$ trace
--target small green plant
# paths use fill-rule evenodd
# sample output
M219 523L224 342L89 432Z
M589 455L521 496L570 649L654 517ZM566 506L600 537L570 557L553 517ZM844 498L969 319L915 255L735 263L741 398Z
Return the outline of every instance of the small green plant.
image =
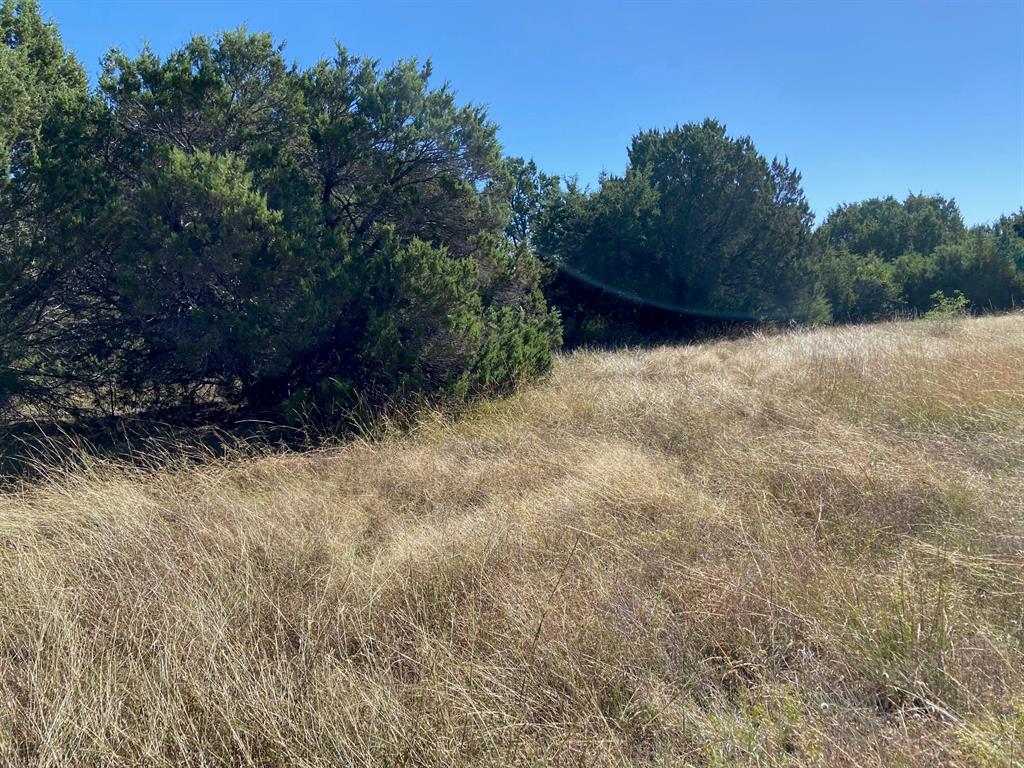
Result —
M923 318L931 332L937 335L943 336L952 334L961 325L959 321L968 315L970 303L960 290L955 291L951 297L947 297L942 290L934 292L930 297L931 307L925 314Z
M925 318L931 320L953 319L966 316L969 312L970 302L960 290L955 291L951 297L947 297L942 290L933 293L930 297L932 304L931 308L925 313Z

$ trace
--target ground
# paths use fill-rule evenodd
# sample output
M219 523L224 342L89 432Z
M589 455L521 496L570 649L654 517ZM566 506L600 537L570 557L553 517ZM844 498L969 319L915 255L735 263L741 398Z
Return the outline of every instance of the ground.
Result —
M551 379L456 418L427 413L414 428L308 453L247 449L197 465L167 456L147 467L72 456L34 482L0 497L0 763L41 765L694 765L946 765L1011 766L1024 759L1024 314L976 319L944 319L766 334L698 345L570 354L559 360Z

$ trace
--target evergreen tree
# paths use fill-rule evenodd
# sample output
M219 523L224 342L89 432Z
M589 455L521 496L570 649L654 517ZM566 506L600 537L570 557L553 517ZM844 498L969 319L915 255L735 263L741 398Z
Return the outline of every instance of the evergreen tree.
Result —
M730 138L723 124L710 120L665 131L647 131L634 136L625 175L602 178L600 189L590 195L573 187L546 208L537 242L549 261L561 271L629 301L689 314L748 319L814 319L822 315L822 301L816 293L809 258L812 216L800 185L800 175L785 162L761 157L749 138ZM562 291L563 311L571 313L571 289Z
M55 166L55 159L65 155L66 126L77 124L87 106L87 81L81 66L63 47L55 27L43 19L35 0L4 0L0 8L0 415L22 402L44 403L55 401L63 379L52 342L61 327L60 309L53 300L69 257L66 248L68 237L74 234L74 218L66 215L82 180L70 165Z
M416 396L460 396L503 389L546 370L559 340L557 320L540 295L540 267L525 245L516 245L504 236L510 213L506 199L508 177L493 125L479 107L458 105L447 86L430 86L430 68L407 60L387 69L340 51L305 71L287 64L270 36L237 30L210 40L199 36L169 56L108 54L96 97L83 97L74 119L55 122L53 148L41 169L63 167L73 184L41 171L31 200L50 206L63 233L63 263L46 311L57 319L48 347L53 358L53 403L115 413L157 409L190 413L205 402L277 415L333 416L356 399L373 404Z
M902 203L891 197L840 206L831 212L815 235L820 252L818 266L836 320L866 320L890 317L897 309L924 314L930 309L937 291L948 296L961 293L975 311L1005 309L1019 304L1024 293L1024 261L1020 260L1021 248L1011 217L1004 217L992 227L966 229L955 201L938 196L917 195L909 195Z

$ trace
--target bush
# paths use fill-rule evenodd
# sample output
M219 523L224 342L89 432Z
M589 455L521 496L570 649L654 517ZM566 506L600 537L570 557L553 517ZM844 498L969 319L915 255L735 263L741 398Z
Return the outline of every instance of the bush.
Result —
M495 137L496 129L480 108L457 105L447 87L430 87L430 68L409 60L382 71L374 61L352 58L344 50L304 71L288 66L271 37L238 31L210 40L198 36L164 60L147 50L134 59L114 50L108 55L98 94L54 138L49 152L61 161L65 179L36 173L37 203L59 198L68 180L89 180L79 205L61 208L60 226L88 222L66 241L59 278L60 317L49 342L61 370L62 407L85 403L86 412L130 413L148 409L191 415L204 403L292 419L302 414L333 418L356 400L371 406L414 398L458 398L507 389L546 370L559 340L558 316L548 310L539 289L541 267L529 250L504 235L510 216L507 169Z
M959 241L941 246L927 256L912 254L901 257L895 265L907 305L918 312L925 312L931 307L935 293L940 292L950 295L960 291L972 305L980 310L992 310L1007 309L1019 304L1024 297L1024 274L1016 265L1016 254L1021 248L1021 240L998 235L978 227Z
M837 249L830 249L825 255L819 268L823 288L831 309L833 320L857 322L889 318L900 306L900 286L894 275L893 266L872 253L865 256L852 255L844 246Z
M950 296L960 291L975 310L1004 310L1019 304L1024 294L1024 243L1017 226L1022 215L1001 218L995 225L965 229L955 202L938 196L909 195L903 203L889 198L842 206L831 212L815 236L822 255L819 272L836 320L861 320L887 316L897 305L921 314L928 312L938 291Z
M948 297L941 291L937 291L931 296L932 306L925 315L925 319L943 319L961 317L967 314L970 303L961 291L956 291L952 297Z
M661 308L677 313L739 320L780 319L817 319L824 315L810 269L811 213L800 185L800 175L786 163L760 156L749 138L730 138L722 124L709 120L664 131L645 131L634 137L625 176L604 178L598 191L588 194L573 186L546 206L536 239L539 250L553 267L626 302ZM572 281L560 287L559 306L574 327L584 327L590 319L569 316L586 299L571 296Z

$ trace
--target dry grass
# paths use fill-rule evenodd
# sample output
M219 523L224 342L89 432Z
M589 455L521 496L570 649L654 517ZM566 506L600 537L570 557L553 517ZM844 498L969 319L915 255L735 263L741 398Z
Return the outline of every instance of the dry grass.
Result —
M935 324L921 322L832 329L650 351L578 352L560 361L552 380L454 421L430 416L410 434L315 453L248 457L150 473L97 462L0 498L0 763L43 765L822 765L1014 765L1024 752L1024 315Z

